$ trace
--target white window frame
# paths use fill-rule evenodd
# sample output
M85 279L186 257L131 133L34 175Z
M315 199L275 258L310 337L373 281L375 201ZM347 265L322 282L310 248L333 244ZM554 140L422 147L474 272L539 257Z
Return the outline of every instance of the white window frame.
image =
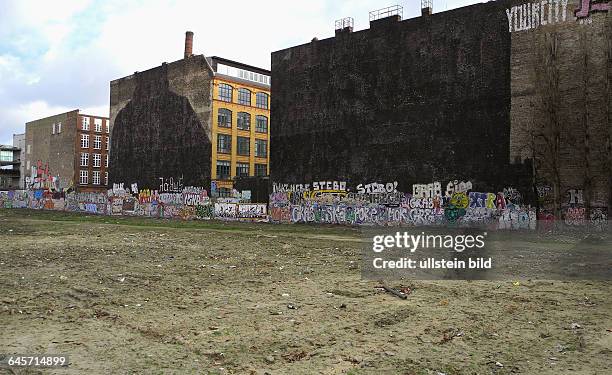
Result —
M88 147L89 149L89 135L85 134L81 134L81 148L87 149Z
M106 151L110 150L109 149L109 145L110 147L109 142L110 138L107 136L105 140L106 142Z
M83 117L82 120L82 130L85 131L89 131L90 119L89 117Z
M87 185L88 183L88 171L86 170L80 170L80 180L79 180L81 185Z
M94 121L94 131L100 133L102 132L102 119L95 118Z
M60 134L62 130L62 124L63 123L59 122L57 124L57 134Z
M105 172L105 183L104 185L108 186L108 172Z
M52 125L52 135L56 134L56 125L54 122Z
M99 168L100 166L101 168L101 154L95 153L93 155L93 167Z
M100 171L93 171L92 174L92 184L96 185L100 185Z
M102 136L98 135L95 135L94 137L93 148L97 150L100 150L102 145Z
M109 165L109 154L106 154L105 157L106 161L105 159L105 167L108 167Z
M107 119L106 122L106 129L105 129L107 134L111 133L110 132L110 119Z
M81 153L80 164L81 167L88 167L89 165L89 153Z

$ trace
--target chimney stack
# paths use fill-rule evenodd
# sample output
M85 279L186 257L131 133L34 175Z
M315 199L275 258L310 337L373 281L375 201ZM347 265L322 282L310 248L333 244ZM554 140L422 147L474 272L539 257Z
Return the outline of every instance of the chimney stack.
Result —
M187 31L185 35L185 41L184 58L188 58L192 56L193 55L192 51L193 45L193 32L189 31Z

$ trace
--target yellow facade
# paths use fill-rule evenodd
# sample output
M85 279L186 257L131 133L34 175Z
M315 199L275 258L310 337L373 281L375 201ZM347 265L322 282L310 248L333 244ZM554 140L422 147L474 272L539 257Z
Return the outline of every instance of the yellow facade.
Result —
M212 146L212 180L217 182L217 188L233 188L232 180L236 175L236 169L237 163L249 163L249 176L255 176L255 164L265 164L266 168L265 175L269 175L270 140L270 90L255 84L251 85L243 80L232 80L225 77L221 78L216 76L213 81ZM231 135L231 153L222 153L218 152L218 134ZM230 161L230 179L219 179L217 171L217 161ZM251 121L249 130L238 129L238 112L245 112L250 114ZM222 108L231 111L231 128L219 126L219 112ZM238 155L238 137L249 137L249 156ZM219 96L219 87L222 83L232 87L232 102L221 100ZM238 104L238 91L241 87L250 90L251 105ZM256 139L265 140L267 144L265 157L256 157ZM268 104L266 109L256 107L256 93L266 93L268 98ZM265 133L256 131L256 119L258 115L267 117L267 129Z

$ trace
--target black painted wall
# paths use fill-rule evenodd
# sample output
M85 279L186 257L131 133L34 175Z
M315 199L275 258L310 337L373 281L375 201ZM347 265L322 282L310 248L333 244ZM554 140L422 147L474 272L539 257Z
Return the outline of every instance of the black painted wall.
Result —
M115 113L112 132L109 183L124 183L128 185L136 182L140 188L158 189L160 182L159 178L173 178L175 182L182 177L183 186L200 186L208 189L210 185L211 163L211 143L209 137L209 113L204 116L199 116L194 107L210 108L210 74L204 66L203 70L196 67L195 57L193 61L182 61L171 63L180 67L170 74L168 64L111 83L111 113ZM127 95L128 103L119 109L121 100L133 87L132 95ZM172 75L179 76L175 83L180 87L172 87ZM186 92L185 96L177 94L177 92ZM184 70L183 66L192 66ZM196 104L193 98L198 98Z
M272 53L271 178L273 182L300 183L316 180L347 180L352 187L360 183L398 181L401 191L412 191L412 184L454 180L471 180L479 191L492 191L524 181L529 185L530 166L509 166L510 105L510 42L504 2L492 2L399 22L395 17L371 22L370 29L352 33L339 33L336 37L317 41Z

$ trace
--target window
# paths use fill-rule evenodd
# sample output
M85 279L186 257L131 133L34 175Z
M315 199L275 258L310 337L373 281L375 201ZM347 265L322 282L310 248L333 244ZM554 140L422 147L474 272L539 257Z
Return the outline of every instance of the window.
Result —
M0 151L0 161L11 162L13 159L13 152L11 151L6 151L2 150L4 151Z
M232 102L232 90L233 90L232 86L225 84L219 84L218 91L219 100L225 101L228 102Z
M106 129L105 129L107 134L110 133L110 120L106 120Z
M250 139L246 137L237 137L237 154L240 155L244 155L248 156L250 151Z
M93 154L93 167L101 167L101 154Z
M226 180L230 178L231 164L229 161L217 161L217 179Z
M239 112L237 118L237 128L241 130L249 130L250 128L250 124L251 116L249 113L243 112Z
M106 154L105 159L105 167L108 167L109 165L109 154Z
M84 148L89 148L89 135L83 134L81 136L81 147Z
M52 125L52 134L55 134L56 132L56 125L54 122Z
M267 165L265 164L255 164L255 176L266 176L267 174Z
M258 92L256 95L256 107L259 108L268 109L268 96L267 94L262 92Z
M82 130L87 131L89 131L89 121L90 121L89 117L83 117L82 120Z
M267 155L267 140L256 139L255 142L255 156L258 157L266 157Z
M232 122L232 112L229 110L224 108L220 108L218 111L218 126L220 127L224 127L231 128Z
M256 132L267 133L268 127L268 118L264 116L259 115L257 116L256 117Z
M217 136L217 152L220 153L230 153L231 151L231 135L219 134Z
M100 171L93 171L92 176L93 184L96 185L100 185Z
M104 185L108 186L108 172L105 172L105 181Z
M241 87L238 91L238 104L246 105L250 106L251 104L251 91L247 89Z
M31 152L31 144L28 144L27 147L27 154L30 154Z
M102 119L96 119L98 118L94 119L94 128L95 132L102 132Z
M106 146L106 150L108 151L110 146L109 139L109 137L105 137Z
M86 170L81 170L80 173L80 184L88 184L88 171Z
M95 135L94 138L94 149L101 149L102 143L102 137L98 135Z
M62 129L62 124L63 123L59 122L57 124L57 132L58 134L61 133Z
M80 166L82 166L87 167L89 164L89 153L81 153Z
M245 176L249 176L249 164L247 163L237 163L236 166L236 176L240 176L238 177Z

